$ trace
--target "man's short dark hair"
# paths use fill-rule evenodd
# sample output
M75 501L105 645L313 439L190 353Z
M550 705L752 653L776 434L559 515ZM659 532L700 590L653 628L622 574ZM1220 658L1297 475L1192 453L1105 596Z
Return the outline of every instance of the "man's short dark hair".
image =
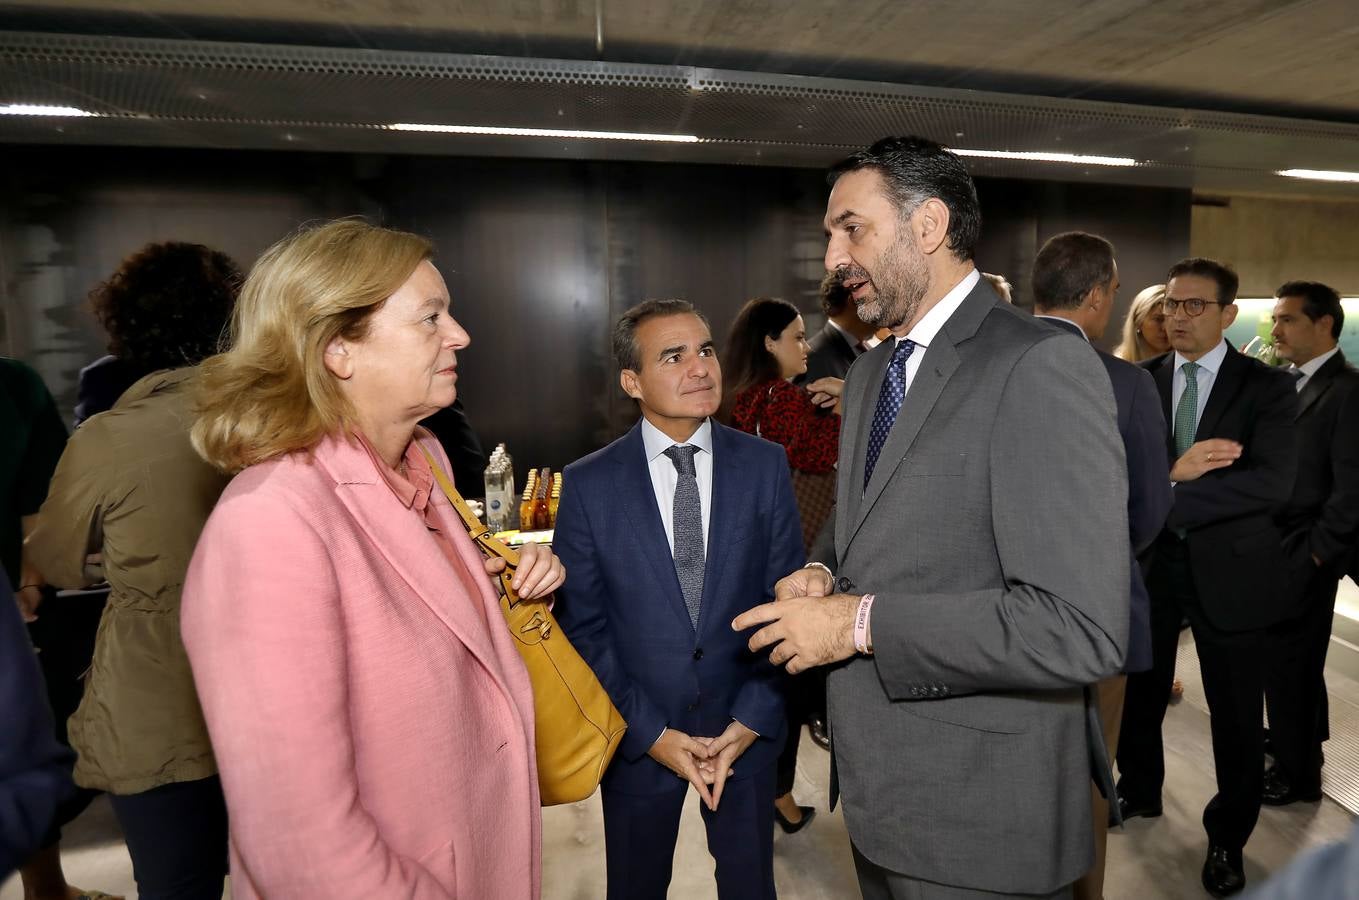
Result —
M1114 277L1114 246L1104 238L1084 232L1074 231L1056 235L1044 243L1035 260L1032 281L1035 306L1042 309L1071 310L1078 308L1091 290L1108 284Z
M909 136L884 138L835 165L827 176L831 186L844 174L863 169L872 169L879 173L898 212L903 218L910 215L923 202L933 197L942 201L949 210L947 244L959 261L973 259L981 228L981 214L975 186L961 158L937 143L920 137Z
M1313 322L1327 315L1332 317L1331 337L1338 339L1343 329L1344 313L1339 294L1336 290L1323 283L1299 280L1287 282L1279 287L1275 294L1276 298L1297 297L1302 298L1304 314Z
M1167 283L1173 278L1187 275L1207 278L1214 281L1218 288L1217 302L1223 306L1234 303L1236 299L1239 286L1239 276L1230 266L1212 259L1199 257L1192 257L1181 260L1170 267L1166 279Z
M828 271L820 284L819 293L820 306L824 313L829 317L840 315L852 301L851 294L837 273Z
M648 299L625 311L615 324L612 337L613 354L619 370L639 371L641 367L640 351L636 341L636 330L642 322L652 318L688 314L695 315L707 326L707 318L689 302L681 299Z

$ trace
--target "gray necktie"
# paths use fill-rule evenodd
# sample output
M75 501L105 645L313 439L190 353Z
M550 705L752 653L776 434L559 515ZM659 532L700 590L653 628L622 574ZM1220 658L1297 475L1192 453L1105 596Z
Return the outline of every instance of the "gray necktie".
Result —
M692 624L697 630L704 582L705 552L699 491L697 483L694 456L698 448L688 445L674 445L663 452L674 464L678 474L673 503L673 555L676 572Z

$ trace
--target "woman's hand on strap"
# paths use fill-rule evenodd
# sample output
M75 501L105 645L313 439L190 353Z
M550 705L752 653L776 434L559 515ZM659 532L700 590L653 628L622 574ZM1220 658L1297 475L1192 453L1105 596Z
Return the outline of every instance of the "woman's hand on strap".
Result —
M520 562L511 585L522 600L543 599L560 587L565 579L565 570L559 558L543 545L528 543L519 548ZM498 576L505 566L504 560L499 558L485 559L486 572L492 576Z

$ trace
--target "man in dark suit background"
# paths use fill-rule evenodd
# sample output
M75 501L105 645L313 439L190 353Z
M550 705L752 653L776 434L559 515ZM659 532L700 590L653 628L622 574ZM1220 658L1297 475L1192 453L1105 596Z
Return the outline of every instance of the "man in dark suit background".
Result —
M721 375L707 322L687 301L645 301L621 316L613 335L622 388L641 405L642 420L622 438L566 468L553 546L571 575L559 593L559 623L602 682L630 726L602 784L609 900L665 900L682 807L690 783L699 793L721 900L773 900L773 826L776 760L784 740L784 674L746 646L746 638L729 627L733 617L772 596L774 581L805 558L784 448L712 421L721 399Z
M1276 765L1266 773L1263 800L1269 806L1321 799L1321 743L1328 735L1324 668L1331 632L1338 583L1354 551L1359 528L1359 374L1347 361L1337 345L1345 317L1337 291L1317 282L1292 281L1278 288L1272 330L1276 353L1290 363L1300 404L1296 420L1299 455L1297 475L1290 499L1278 517L1290 571L1301 591L1301 617L1284 635L1266 685L1271 737Z
M809 384L823 377L844 378L853 362L866 350L865 341L874 334L875 329L859 319L852 299L839 277L832 272L826 275L820 286L820 306L828 319L822 328L810 338L806 373L795 378L794 382L800 385Z
M1128 473L1128 514L1131 573L1130 594L1130 625L1125 673L1150 670L1152 662L1149 599L1137 556L1148 548L1164 524L1172 503L1166 447L1166 428L1154 382L1147 371L1102 351L1096 351L1108 374L1118 409L1118 425L1125 449ZM1100 340L1107 329L1120 281L1112 244L1100 237L1082 232L1068 232L1049 239L1036 256L1032 281L1035 316L1089 341ZM1102 898L1108 821L1108 800L1097 786L1091 786L1096 855L1095 867L1074 885L1076 900ZM1117 750L1126 683L1126 673L1101 680L1095 689L1105 749L1112 759Z
M1152 606L1153 668L1129 677L1119 749L1119 800L1123 817L1160 816L1164 766L1161 728L1171 689L1180 623L1187 616L1193 630L1209 710L1218 790L1203 815L1210 846L1201 875L1205 888L1216 897L1236 893L1246 885L1241 854L1258 818L1263 786L1263 723L1264 661L1273 645L1270 629L1296 615L1278 527L1273 518L1289 497L1298 463L1293 428L1298 399L1287 374L1238 353L1222 335L1236 317L1237 276L1229 267L1210 259L1190 258L1170 267L1164 304L1172 352L1144 363L1155 379L1171 437L1167 449L1176 499L1166 526L1153 545L1147 580Z

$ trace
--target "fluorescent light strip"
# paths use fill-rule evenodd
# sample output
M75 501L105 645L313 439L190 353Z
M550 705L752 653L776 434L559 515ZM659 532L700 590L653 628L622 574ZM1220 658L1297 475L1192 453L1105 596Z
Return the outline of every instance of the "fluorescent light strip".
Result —
M1335 182L1344 182L1359 183L1359 172L1328 170L1296 169L1280 170L1276 173L1282 176L1294 178Z
M76 117L89 117L94 116L98 114L74 107L28 104L9 104L0 106L0 114L7 115L36 116Z
M688 143L700 143L700 138L694 135L572 130L429 124L399 123L384 126L387 130L441 133L507 136L618 140Z
M954 153L960 156L1028 161L1049 162L1120 167L1131 167L1139 165L1139 161L1132 158L1045 152L978 150L949 148Z

